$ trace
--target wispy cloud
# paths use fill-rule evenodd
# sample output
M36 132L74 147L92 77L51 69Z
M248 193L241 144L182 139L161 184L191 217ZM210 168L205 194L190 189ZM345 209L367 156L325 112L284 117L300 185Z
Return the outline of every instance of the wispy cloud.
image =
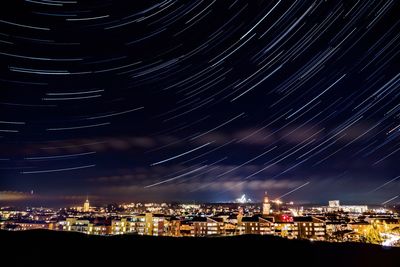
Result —
M28 200L33 198L33 197L30 193L14 191L0 191L0 201L8 202L24 201Z

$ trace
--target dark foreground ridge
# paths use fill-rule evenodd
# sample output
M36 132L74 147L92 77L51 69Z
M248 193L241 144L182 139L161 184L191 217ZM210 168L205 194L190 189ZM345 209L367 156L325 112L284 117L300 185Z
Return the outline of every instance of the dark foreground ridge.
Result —
M111 263L114 267L118 263L141 262L145 265L153 266L157 263L175 266L203 266L221 264L225 266L250 266L258 263L262 266L400 266L400 248L385 248L375 245L356 243L336 243L314 242L299 240L289 240L276 237L251 235L228 237L194 238L178 238L129 235L117 236L95 236L78 233L49 231L45 230L31 230L14 232L0 231L0 239L2 246L2 257L12 257L15 263L31 263L55 266L60 266L67 262L74 264L70 266L93 266L98 263Z

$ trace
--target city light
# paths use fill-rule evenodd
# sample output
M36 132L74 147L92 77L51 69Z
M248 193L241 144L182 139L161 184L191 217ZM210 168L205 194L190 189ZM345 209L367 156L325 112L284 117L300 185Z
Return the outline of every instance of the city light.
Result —
M244 193L241 197L236 199L237 204L238 203L242 203L242 204L246 203L250 203L253 201L249 198L250 199L246 199L246 195Z
M31 208L16 210L9 207L0 208L0 229L12 231L39 229L43 229L72 232L79 232L91 235L115 235L132 234L158 236L185 237L228 236L251 234L277 236L290 239L305 239L313 241L344 242L348 241L380 244L384 246L400 246L400 216L395 212L382 207L370 208L364 205L341 205L339 200L332 201L326 206L299 207L290 202L286 203L280 200L269 200L266 192L262 203L254 203L244 195L237 199L235 203L205 204L134 203L102 206L98 207L91 205L88 197L82 205L58 210L46 208Z

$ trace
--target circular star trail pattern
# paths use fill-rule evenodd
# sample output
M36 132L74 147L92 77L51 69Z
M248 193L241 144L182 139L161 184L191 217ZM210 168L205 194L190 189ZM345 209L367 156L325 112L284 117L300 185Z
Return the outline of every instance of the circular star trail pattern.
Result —
M0 201L21 200L49 203L64 203L79 199L87 194L99 202L148 200L185 201L190 200L213 201L227 201L244 192L256 199L266 190L276 197L307 202L325 202L332 197L355 202L381 203L400 194L399 175L400 133L399 2L393 1L138 1L9 0L2 3L0 25L0 111L0 190L4 196ZM32 190L36 194L24 194Z

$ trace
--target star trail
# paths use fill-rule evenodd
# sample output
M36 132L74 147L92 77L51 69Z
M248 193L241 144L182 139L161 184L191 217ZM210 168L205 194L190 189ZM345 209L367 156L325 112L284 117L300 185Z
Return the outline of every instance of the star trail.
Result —
M399 2L394 0L376 1L203 1L130 1L94 0L86 1L6 0L0 10L0 194L26 194L27 201L57 205L89 194L92 199L105 203L142 200L155 201L231 201L244 193L258 200L267 189L272 198L283 198L306 203L325 202L329 199L368 203L397 203L400 190L400 55L400 35Z

